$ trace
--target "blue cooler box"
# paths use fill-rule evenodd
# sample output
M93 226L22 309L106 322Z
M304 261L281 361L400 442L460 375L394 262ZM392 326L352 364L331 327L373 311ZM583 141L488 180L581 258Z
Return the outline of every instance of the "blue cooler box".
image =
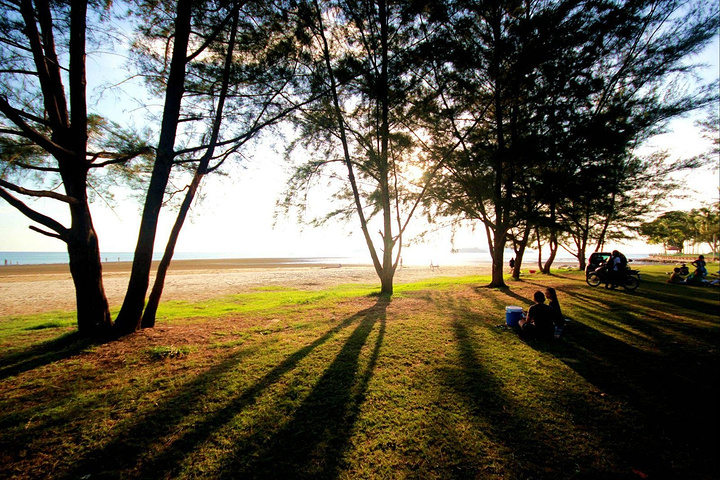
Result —
M523 308L518 306L506 306L506 322L508 326L518 326L518 322L523 318Z

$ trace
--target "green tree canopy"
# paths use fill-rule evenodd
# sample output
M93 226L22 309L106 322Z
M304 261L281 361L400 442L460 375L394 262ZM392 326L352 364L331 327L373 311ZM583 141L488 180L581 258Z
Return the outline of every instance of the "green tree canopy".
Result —
M716 85L705 85L689 90L673 86L693 70L685 59L701 50L715 34L718 10L698 2L692 4L663 0L632 2L505 2L488 4L476 2L447 2L453 9L448 37L453 42L443 66L451 80L436 111L447 120L442 131L457 138L471 125L479 127L462 142L462 150L446 164L445 176L435 192L446 214L460 214L484 222L493 256L493 286L502 286L503 252L510 228L524 221L536 222L546 233L553 252L560 238L575 244L581 264L591 237L598 245L627 229L666 188L661 176L691 164L661 164L662 154L642 159L633 154L636 146L663 129L669 119L717 100Z

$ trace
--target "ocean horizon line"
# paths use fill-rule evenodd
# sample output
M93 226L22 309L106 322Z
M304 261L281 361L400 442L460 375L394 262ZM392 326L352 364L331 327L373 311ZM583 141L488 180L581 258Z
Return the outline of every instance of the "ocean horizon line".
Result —
M251 255L229 252L176 252L173 256L173 260L229 260L234 259L251 260L255 259L284 260L300 263L321 263L333 260L346 260L352 257L333 257L281 255ZM24 265L65 264L69 263L69 257L67 252L57 251L50 252L44 251L31 251L27 252L13 251L1 251L0 256L0 265ZM102 263L112 263L133 262L134 252L101 252L101 259ZM161 261L164 252L153 252L153 261Z
M359 254L345 256L333 255L324 256L320 255L251 255L234 252L176 252L172 260L227 260L236 259L251 260L255 259L284 260L294 263L302 263L313 264L320 263L373 264L368 254ZM464 265L485 264L492 261L489 253L480 251L471 252L453 252L440 255L430 256L425 254L420 257L410 255L402 259L405 265ZM70 261L67 252L59 252L33 251L29 252L9 251L2 251L0 255L0 265L25 265L66 264ZM101 257L102 263L132 262L134 252L102 252ZM566 254L556 257L555 264L577 263L577 259ZM627 255L630 259L639 260L648 257L652 254L641 253ZM154 252L153 261L160 261L164 252ZM532 264L536 262L536 258L526 257L523 263ZM509 260L514 253L507 251L505 261Z

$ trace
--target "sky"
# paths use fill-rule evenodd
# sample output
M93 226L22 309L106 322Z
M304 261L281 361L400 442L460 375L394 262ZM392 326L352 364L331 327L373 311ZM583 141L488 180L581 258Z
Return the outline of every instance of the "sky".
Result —
M208 176L202 188L205 197L200 205L195 205L181 233L176 252L221 253L239 257L340 257L369 258L357 221L315 228L299 225L294 217L276 217L276 202L283 190L287 173L282 151L277 151L269 145L275 141L270 138L266 144L246 152L247 162L230 177ZM116 202L112 207L101 200L90 205L100 241L101 253L134 251L142 206L119 189L116 193ZM133 92L134 99L129 99L114 89L100 88L109 80L107 72L114 72L118 79L127 72L122 55L109 55L99 63L91 59L88 64L89 98L102 113L111 112L114 119L142 121L138 106L143 100L140 88L124 85ZM0 251L65 251L65 245L58 240L35 233L28 228L32 223L5 202L0 199ZM708 143L702 139L691 118L674 120L670 125L670 132L655 138L646 148L669 149L675 157L690 157L708 149ZM705 169L682 176L683 190L691 198L673 201L666 209L688 210L718 198L719 177L717 169ZM451 232L446 230L431 236L425 243L404 249L407 263L451 263ZM709 65L701 72L704 80L718 78L720 67L720 53L717 37L698 60ZM474 232L468 229L456 233L454 247L488 249L480 225ZM27 201L31 206L66 223L68 216L66 209L45 199ZM155 250L162 250L175 214L165 208L161 216ZM628 244L615 246L629 253L657 253L662 249L639 240ZM314 192L318 205L322 205L322 192Z

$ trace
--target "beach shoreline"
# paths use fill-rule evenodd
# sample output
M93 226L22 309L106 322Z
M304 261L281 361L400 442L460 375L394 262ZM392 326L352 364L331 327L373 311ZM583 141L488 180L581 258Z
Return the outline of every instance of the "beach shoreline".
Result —
M379 280L372 265L328 263L312 263L302 259L276 258L258 259L226 259L174 260L169 269L163 293L163 301L179 300L193 302L250 291L269 286L293 288L304 290L318 290L336 285L351 283L379 286ZM55 311L71 311L76 308L75 293L68 265L64 264L0 265L0 317L13 315L34 314ZM431 268L427 266L406 266L397 270L394 281L398 284L413 282L436 277L479 275L488 275L492 266L488 264L453 266ZM121 306L131 273L132 262L110 262L103 264L103 283L111 308ZM154 262L151 274L151 286L153 281L158 262Z
M330 259L280 257L274 258L177 259L172 261L167 275L162 301L179 300L193 302L250 291L265 287L282 287L306 290L318 290L342 284L362 284L379 287L379 280L372 265L359 263L346 264L336 263ZM25 264L21 265L0 265L0 317L13 315L34 314L55 311L72 311L76 309L75 293L68 264ZM410 265L398 268L394 280L395 284L409 283L437 277L448 277L489 275L491 271L490 261L464 265L452 265L437 267ZM119 307L122 303L130 276L132 262L128 261L103 262L103 283L111 308ZM159 262L154 260L151 271L151 286ZM640 264L650 259L636 261Z
M217 270L259 268L290 268L302 266L326 268L343 265L338 263L320 262L311 259L297 258L271 258L234 258L212 259L175 259L170 263L169 272L201 270ZM0 265L0 277L28 276L54 274L69 274L69 263L42 263L40 264L22 264ZM129 273L132 268L132 261L107 261L102 263L103 274ZM155 272L160 261L154 260L150 271ZM350 266L366 266L361 263L347 265Z

